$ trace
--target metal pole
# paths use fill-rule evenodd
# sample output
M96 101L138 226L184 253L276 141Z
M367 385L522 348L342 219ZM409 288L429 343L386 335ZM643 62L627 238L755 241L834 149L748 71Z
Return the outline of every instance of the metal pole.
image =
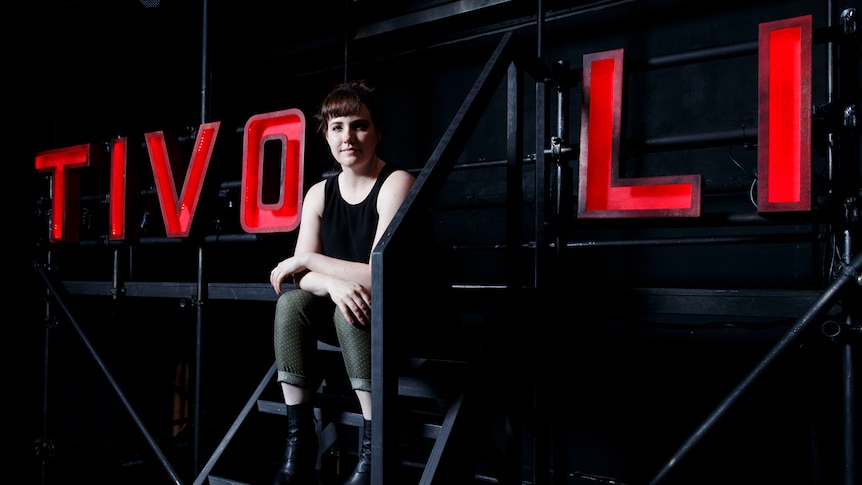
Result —
M196 309L195 349L193 413L193 459L192 468L193 472L196 476L199 470L200 446L200 422L201 382L202 328L203 316L202 305L205 297L206 285L203 279L203 246L198 246L198 263ZM200 111L202 124L207 121L209 67L208 62L208 0L203 0L202 9L202 29L201 56L202 60L201 77L201 102Z
M842 272L822 294L809 309L788 331L780 340L742 381L715 409L701 425L678 450L653 479L649 484L654 485L660 483L677 463L699 442L725 412L752 384L772 363L780 354L792 345L810 323L817 320L837 302L844 285L848 283L859 284L860 277L859 273L862 268L862 253L854 258L847 271Z

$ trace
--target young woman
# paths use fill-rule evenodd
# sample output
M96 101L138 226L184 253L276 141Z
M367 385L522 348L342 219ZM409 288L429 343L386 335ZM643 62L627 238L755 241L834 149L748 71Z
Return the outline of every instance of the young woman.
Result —
M312 483L317 456L318 442L314 424L312 399L319 376L314 361L318 340L335 340L341 349L348 377L357 396L364 420L358 464L344 485L370 484L372 402L371 397L370 313L371 309L371 252L404 200L415 179L409 172L384 162L376 152L382 133L382 110L372 88L362 81L339 84L325 98L317 115L318 129L323 135L340 170L337 174L314 184L305 195L294 255L282 261L270 273L270 283L279 296L274 317L274 347L280 384L287 407L288 435L284 461L275 479L275 485ZM296 288L282 293L282 283L291 277Z

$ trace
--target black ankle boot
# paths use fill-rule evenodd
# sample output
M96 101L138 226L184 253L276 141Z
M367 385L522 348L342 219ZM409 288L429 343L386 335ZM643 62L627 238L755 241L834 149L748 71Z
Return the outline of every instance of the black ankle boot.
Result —
M274 480L273 485L311 485L317 482L315 476L318 448L318 437L316 431L312 404L308 402L293 406L287 405L288 431L287 444L284 456L284 462L279 468Z
M358 461L350 477L345 481L343 485L370 485L371 465L371 420L363 420L362 438Z

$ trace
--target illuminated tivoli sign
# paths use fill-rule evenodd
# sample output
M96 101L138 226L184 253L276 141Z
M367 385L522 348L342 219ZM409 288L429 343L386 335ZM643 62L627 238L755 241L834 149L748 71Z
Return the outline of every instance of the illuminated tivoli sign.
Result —
M760 24L758 59L759 106L758 133L758 212L810 211L811 207L811 46L812 22L811 15ZM700 174L655 177L619 178L619 150L623 84L624 53L622 49L584 55L579 171L578 218L697 217L701 211L701 178ZM290 232L298 227L301 209L306 122L302 111L291 109L252 116L244 129L240 215L242 229L249 233ZM182 165L176 152L169 149L162 131L144 134L168 238L188 237L220 125L219 121L201 124L179 194L174 175ZM78 242L79 236L80 185L77 169L91 165L92 146L86 144L37 153L34 168L52 175L51 241ZM111 141L110 160L109 239L124 240L127 236L127 138L118 138ZM280 145L280 177L276 201L263 200L265 146Z

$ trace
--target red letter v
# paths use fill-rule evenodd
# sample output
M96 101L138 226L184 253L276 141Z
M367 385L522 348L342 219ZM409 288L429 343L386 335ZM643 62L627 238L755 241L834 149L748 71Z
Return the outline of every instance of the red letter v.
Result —
M202 187L220 122L201 124L195 143L180 198L177 194L173 171L180 155L176 154L169 155L163 132L145 133L145 139L156 184L157 192L168 237L188 237L191 225Z

